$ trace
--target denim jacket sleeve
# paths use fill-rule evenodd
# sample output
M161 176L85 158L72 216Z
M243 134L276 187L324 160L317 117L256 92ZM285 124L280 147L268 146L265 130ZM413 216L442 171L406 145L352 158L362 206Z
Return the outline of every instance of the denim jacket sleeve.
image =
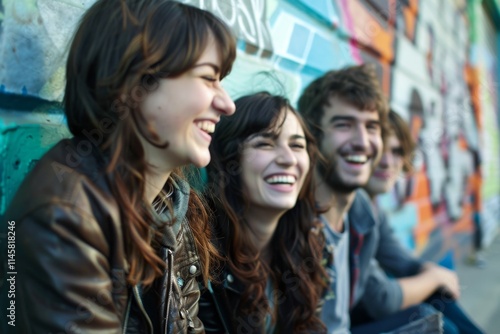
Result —
M399 240L395 236L388 222L387 216L380 210L378 217L379 241L377 250L375 257L380 265L385 271L398 278L416 275L422 268L422 262L411 254L409 250L403 247Z
M399 311L403 300L402 290L398 282L394 279L389 278L385 272L381 269L376 260L372 259L369 268L370 272L367 279L365 291L362 297L361 302L368 314L375 319L379 319Z

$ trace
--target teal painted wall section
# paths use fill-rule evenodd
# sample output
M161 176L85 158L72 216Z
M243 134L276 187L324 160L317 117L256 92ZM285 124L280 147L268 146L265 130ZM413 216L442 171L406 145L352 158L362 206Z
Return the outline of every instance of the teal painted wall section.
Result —
M500 213L500 173L498 76L488 76L489 70L498 71L498 45L493 50L486 47L491 31L498 37L498 26L481 24L485 17L495 19L499 11L499 0L479 1L451 0L433 1L405 0L182 0L187 3L212 11L226 21L238 35L238 56L232 74L222 83L233 98L264 89L287 95L292 101L296 101L305 85L325 71L363 62L375 63L384 90L393 108L411 124L420 147L415 161L416 173L411 178L400 180L395 191L379 200L390 213L390 220L400 238L407 247L419 254L437 259L448 257L450 248L465 254L468 246L463 241L469 238L476 222L485 229L485 243L489 243L498 230ZM5 104L0 131L0 171L1 175L0 212L4 209L16 187L41 154L62 137L69 135L60 114L51 109L40 114L49 116L50 122L27 116L40 111L10 103L7 94L16 94L19 100L33 98L54 102L62 100L66 46L81 14L96 0L3 0L0 9L0 108Z
M9 203L26 174L30 171L44 152L50 148L53 144L61 139L69 136L69 132L63 121L63 116L44 113L30 114L28 115L24 112L4 111L0 111L1 118L0 124L0 213L4 212L8 203Z

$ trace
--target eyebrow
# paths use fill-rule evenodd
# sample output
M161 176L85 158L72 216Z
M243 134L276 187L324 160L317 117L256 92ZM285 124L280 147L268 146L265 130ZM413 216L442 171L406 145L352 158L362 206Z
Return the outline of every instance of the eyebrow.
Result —
M356 121L356 118L352 116L332 116L329 121L330 124L339 121ZM366 122L373 124L380 124L380 120L369 120Z
M329 121L329 123L333 123L337 121L353 121L354 119L354 117L352 116L332 116Z
M297 134L295 135L293 135L289 138L294 139L301 139L306 140L305 136Z
M267 137L272 137L276 135L272 132L258 132L260 133L256 133L252 136L256 137L260 136Z
M276 139L278 136L278 135L271 132L266 132L262 133L259 133L255 134L248 139L251 140L255 138L260 137L272 139ZM297 139L302 140L306 140L305 136L297 134L290 136L289 140L290 139L297 140Z
M215 73L218 74L220 73L220 67L213 63L209 62L204 62L206 63L202 63L196 64L192 67L194 68L206 66L208 66L214 69Z

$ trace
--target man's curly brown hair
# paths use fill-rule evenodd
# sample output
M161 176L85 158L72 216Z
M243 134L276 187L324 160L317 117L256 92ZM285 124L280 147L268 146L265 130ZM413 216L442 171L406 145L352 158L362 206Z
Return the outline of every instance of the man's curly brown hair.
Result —
M375 110L379 115L379 119L382 132L382 138L384 142L389 128L388 119L388 106L380 86L373 64L362 64L364 65L351 66L338 70L334 70L327 72L322 76L314 80L306 87L298 101L298 110L303 116L310 130L318 142L321 142L323 134L321 128L321 122L324 115L324 107L330 105L330 99L334 97L338 97L347 102L362 110Z

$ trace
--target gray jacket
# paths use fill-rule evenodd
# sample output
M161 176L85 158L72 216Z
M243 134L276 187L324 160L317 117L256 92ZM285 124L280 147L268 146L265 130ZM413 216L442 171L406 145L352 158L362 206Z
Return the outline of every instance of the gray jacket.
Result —
M349 211L350 233L351 298L351 308L361 302L371 317L378 318L394 313L400 309L402 301L402 291L398 282L388 277L384 270L397 278L411 276L416 274L422 269L422 262L410 254L395 237L385 215L381 213L376 218L374 209L368 196L364 190L358 190L354 201ZM352 273L359 268L357 275Z

